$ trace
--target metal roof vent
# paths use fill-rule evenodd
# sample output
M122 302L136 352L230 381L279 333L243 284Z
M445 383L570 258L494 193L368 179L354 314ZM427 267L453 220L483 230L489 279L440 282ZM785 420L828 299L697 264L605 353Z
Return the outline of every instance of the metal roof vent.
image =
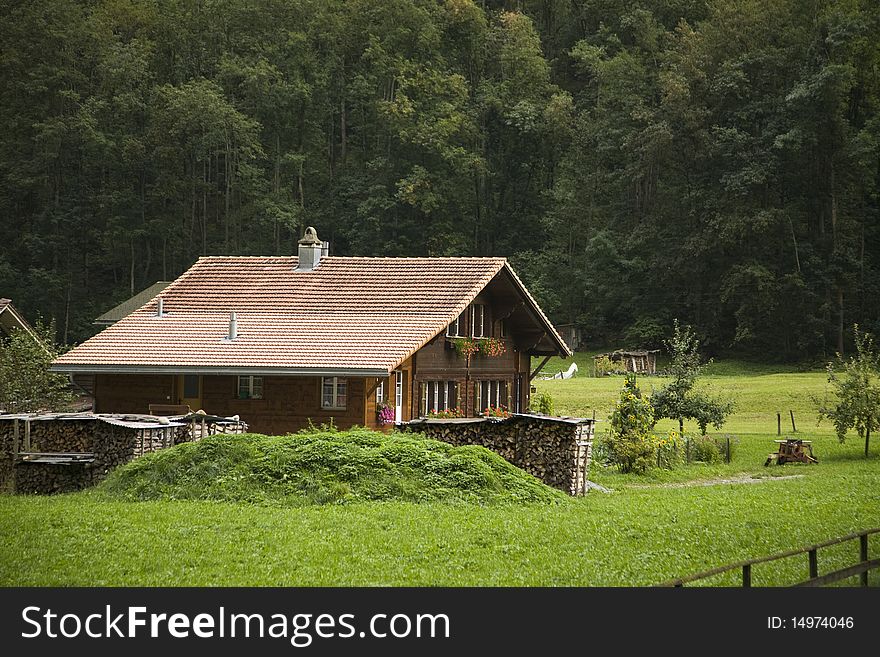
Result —
M160 297L158 299L158 304L157 308L156 317L163 317L165 316L164 305L164 299Z
M314 227L308 227L305 232L303 238L298 241L298 264L297 271L311 271L318 267L322 255L326 255L324 243L318 237Z
M228 333L225 339L227 341L234 341L237 337L237 322L236 313L232 312L230 315Z

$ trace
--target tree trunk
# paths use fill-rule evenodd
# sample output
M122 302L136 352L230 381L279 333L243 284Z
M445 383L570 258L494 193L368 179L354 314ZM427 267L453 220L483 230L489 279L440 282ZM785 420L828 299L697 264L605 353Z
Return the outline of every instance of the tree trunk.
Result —
M344 97L340 104L341 115L340 118L340 136L341 140L340 149L340 161L344 164L346 159L347 141L347 132L346 109Z
M870 418L866 428L865 449L864 454L867 459L869 452L869 446L871 427L871 423L874 418Z

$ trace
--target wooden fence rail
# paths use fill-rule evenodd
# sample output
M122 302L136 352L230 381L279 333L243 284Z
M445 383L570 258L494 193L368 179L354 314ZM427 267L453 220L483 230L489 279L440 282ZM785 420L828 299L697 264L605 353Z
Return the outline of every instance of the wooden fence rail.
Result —
M868 548L868 537L873 534L880 533L880 528L872 528L817 544L772 555L729 564L696 574L667 581L657 586L664 587L682 587L688 583L704 579L735 570L742 570L742 587L750 587L752 583L752 566L775 561L803 554L808 554L808 565L809 579L794 585L800 587L816 587L836 582L860 574L861 586L868 586L868 572L876 568L880 568L880 559L869 559ZM819 576L818 569L818 553L820 549L859 539L859 562L851 566Z

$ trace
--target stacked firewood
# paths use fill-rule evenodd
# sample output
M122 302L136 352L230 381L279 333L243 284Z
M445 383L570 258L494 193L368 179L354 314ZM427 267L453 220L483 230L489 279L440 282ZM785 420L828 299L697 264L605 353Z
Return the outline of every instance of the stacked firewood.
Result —
M408 430L421 433L428 437L454 445L479 445L497 453L504 458L549 485L574 495L581 492L589 463L590 450L584 449L584 443L592 440L592 422L586 419L581 423L529 416L515 416L502 421L481 421L476 419L472 422L449 421L415 422L406 426Z
M64 492L81 489L92 485L103 479L110 470L140 455L182 442L187 438L187 427L171 427L154 430L142 430L110 424L93 418L70 420L31 420L28 432L24 420L18 420L18 457L15 448L15 420L0 417L0 490L11 492L41 493ZM60 464L26 461L35 458L30 454L73 454L85 461Z

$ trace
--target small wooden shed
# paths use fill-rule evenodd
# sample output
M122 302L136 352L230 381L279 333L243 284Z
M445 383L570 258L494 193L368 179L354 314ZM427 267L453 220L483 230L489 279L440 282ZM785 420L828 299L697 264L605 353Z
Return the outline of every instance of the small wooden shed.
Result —
M656 374L656 366L657 354L660 350L656 350L619 350L594 356L594 362L603 357L609 359L618 366L617 370L623 372L632 372L638 374Z

